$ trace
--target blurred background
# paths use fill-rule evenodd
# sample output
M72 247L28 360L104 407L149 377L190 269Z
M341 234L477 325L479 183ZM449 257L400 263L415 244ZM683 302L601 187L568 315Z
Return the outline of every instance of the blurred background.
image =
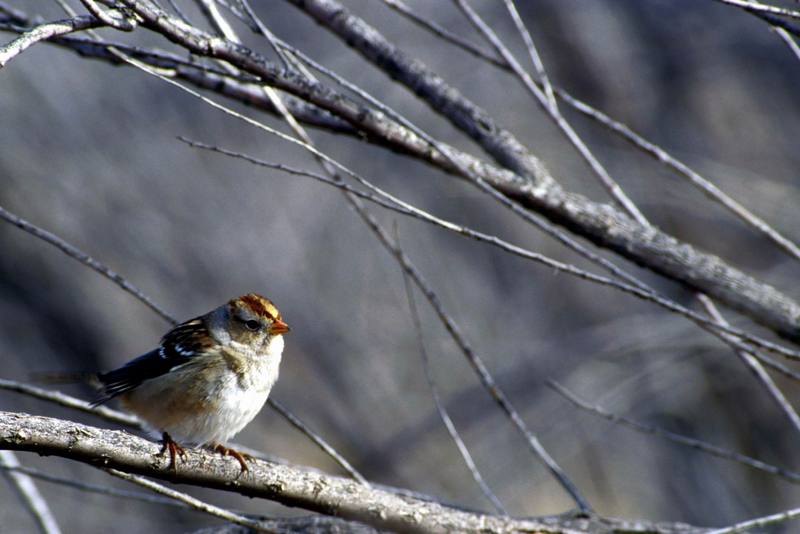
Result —
M369 480L424 492L465 507L491 511L436 414L424 374L399 268L334 188L189 148L175 138L180 135L315 171L315 162L299 149L235 120L156 78L40 43L13 60L0 76L0 205L63 238L118 271L180 320L195 317L246 291L270 296L291 326L279 381L272 394L336 447ZM529 426L602 515L720 526L796 506L800 491L787 481L629 430L577 410L544 384L550 378L611 411L717 444L790 469L799 469L795 434L782 413L731 350L686 321L610 289L583 282L432 227L373 209L388 228L397 223L399 238ZM553 81L673 153L790 237L800 238L797 215L800 157L800 60L762 20L714 1L533 0L517 3ZM0 377L28 382L32 372L108 370L152 348L169 326L130 295L53 248L7 224L0 224ZM649 219L665 230L717 255L798 299L798 264L666 169L563 107L566 116ZM488 483L512 515L563 513L573 505L491 400L430 309L418 298L426 346L447 407ZM608 200L583 162L514 78L423 31L376 0L347 0L342 3L482 106L541 158L564 187L603 202ZM470 186L414 161L349 138L311 131L321 149L391 192L433 213L576 265L589 266ZM483 157L478 147L295 8L281 1L253 6L272 32L374 94L440 139ZM41 482L40 487L65 532L187 532L219 522L199 514L95 495ZM267 407L235 440L296 463L342 474L338 467ZM87 465L19 453L22 463L68 477L115 487L128 487ZM108 422L1 390L0 409L72 419L111 429ZM481 39L451 2L409 1L416 12L481 45ZM526 66L525 52L501 1L471 1ZM279 516L299 513L266 501L190 488L194 495L231 508ZM27 532L35 527L7 484L0 485L0 532ZM690 292L614 258L677 301L697 307ZM10 0L9 4L46 20L64 18L56 3L43 0ZM105 29L108 38L165 47L170 45L142 29L126 36ZM251 46L269 55L269 47L235 25ZM797 384L775 378L791 400L798 401ZM271 116L233 105L270 124L286 129ZM66 386L65 392L89 399L88 388ZM202 20L191 4L182 2L189 17ZM731 322L759 330L730 312Z

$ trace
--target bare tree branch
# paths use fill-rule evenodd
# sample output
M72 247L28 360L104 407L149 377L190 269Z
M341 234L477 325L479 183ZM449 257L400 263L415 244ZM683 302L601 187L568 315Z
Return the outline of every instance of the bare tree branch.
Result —
M658 524L591 517L552 516L534 519L519 519L475 513L367 487L353 480L321 474L295 467L269 463L257 460L249 464L249 471L241 475L239 462L202 449L190 449L175 472L167 467L169 459L159 456L160 446L122 431L111 431L57 419L16 413L0 412L0 449L27 451L63 457L102 468L108 468L169 481L229 491L252 497L259 497L321 513L367 523L377 528L427 532L506 533L513 531L559 533L603 532L660 533L694 532L705 530L678 524Z
M4 469L6 477L19 494L21 499L33 517L42 534L60 534L61 530L46 501L34 483L28 475L17 469L21 467L19 461L13 452L6 450L0 450L0 469Z
M0 207L0 218L16 226L26 232L58 248L70 257L82 263L107 278L142 302L164 319L174 325L178 321L156 304L140 290L125 278L79 249L48 231L43 229ZM94 413L100 413L108 419L117 418L119 423L139 426L138 420L128 415L103 407L94 408L81 401L72 402L62 394L0 379L0 386L9 389L15 387L18 391L63 403L70 403L73 408ZM275 411L288 420L290 424L301 431L335 461L358 480L366 481L334 448L308 426L304 424L286 408L269 398L268 403Z
M20 382L0 378L0 389L19 393L50 402L72 409L100 417L105 420L133 428L142 429L140 420L134 416L105 406L93 406L88 402L57 391L53 391Z
M129 19L124 14L117 10L104 11L94 0L80 0L82 4L86 7L88 11L104 24L119 31L129 32L134 30L137 24L134 18Z
M80 491L98 494L111 497L137 501L186 509L186 505L171 499L154 495L150 493L139 491L122 490L111 487L87 483L64 477L55 476L37 469L23 466L11 467L0 465L0 469L8 471L21 473L40 480L67 487Z
M555 96L572 108L605 127L647 154L653 157L685 178L711 199L718 202L746 223L763 234L796 259L800 259L800 247L761 218L757 216L697 172L679 160L663 148L637 134L629 126L612 118L561 88L556 86L551 86ZM506 71L515 72L505 58L496 59L457 36L449 36L431 22L410 12L407 7L392 0L383 1L412 20L421 27L493 65ZM532 61L540 74L540 85L547 89L546 76L538 58L538 54L511 0L504 0L511 15L528 48ZM796 55L800 59L800 49L790 36L788 31L780 27L775 27L776 31Z
M800 418L794 408L766 371L756 356L752 352L734 349L735 353L763 386L781 411L785 414L795 431L800 433ZM723 324L728 324L727 320L723 317L710 299L704 295L698 295L699 299L708 312L714 319Z
M473 230L436 217L402 202L398 205L394 200L387 200L317 174L280 164L267 162L248 155L194 141L181 137L180 139L194 147L219 153L265 167L296 175L306 176L346 191L351 194L370 201L392 211L416 218L473 239L490 244L510 253L577 277L581 279L612 287L658 305L697 323L735 349L753 351L747 343L772 351L794 360L800 360L800 354L762 338L748 334L741 330L715 321L650 291L595 274L501 240L495 236ZM752 352L755 357L771 368L794 380L800 380L800 374L773 360L757 352ZM361 183L369 184L366 180L348 169L344 168L349 175L353 176ZM283 135L260 123L258 126L278 135ZM738 337L747 342L738 341ZM729 334L724 337L721 333Z
M800 309L796 303L770 286L763 284L731 267L715 256L705 254L655 229L646 230L609 207L594 203L581 196L566 192L556 186L531 188L514 176L456 151L451 156L462 160L462 164L526 206L539 211L552 220L662 274L683 282L712 296L727 305L743 312L787 337L794 338L799 333ZM151 25L158 19L155 29L199 53L227 58L250 73L259 75L269 82L310 101L348 121L372 138L378 138L402 152L415 155L433 163L450 172L459 171L437 152L428 150L426 144L367 109L347 103L347 99L291 75L278 72L256 54L246 52L221 40L211 41L198 30L191 28L150 6L139 6L151 16ZM438 93L440 98L450 98L454 90L445 86L446 91ZM412 74L418 77L424 75L416 72L421 68L416 61ZM549 176L542 166L539 170ZM377 33L370 29L370 37Z
M449 313L445 310L436 294L406 254L392 242L388 234L371 214L365 210L357 198L348 192L346 199L376 236L383 247L389 251L420 289L436 312L439 318L474 370L483 386L525 439L530 450L544 463L548 470L571 497L582 511L591 511L590 506L577 487L547 451L533 432L529 429L507 397L497 385L479 355L474 351ZM147 72L183 89L213 106L252 125L286 140L299 144L308 150L317 158L337 169L334 173L333 183L341 183L337 170L343 171L368 187L375 189L371 184L352 171L318 150L307 142L294 139L248 117L242 115L164 77L146 67L141 67ZM393 202L403 207L407 210L420 211L388 194L376 189ZM572 272L577 269L569 265L566 270ZM547 260L552 264L554 260Z
M376 30L332 0L289 0L395 79L406 85L436 110L469 135L501 164L533 181L484 176L486 180L511 198L597 243L661 274L682 282L749 316L790 339L800 339L800 308L797 303L770 286L761 283L728 265L719 258L702 252L654 228L640 224L609 206L595 203L580 195L564 191L536 157L531 154L508 132L496 125L487 113L473 104L421 62L407 57ZM337 114L379 136L387 136L389 127L366 109L359 114L342 108ZM213 47L196 47L210 54L232 55L215 42ZM182 39L162 23L155 28L175 38ZM184 45L196 44L197 35L193 33L194 43L183 38ZM333 112L327 104L318 99L317 104ZM275 76L267 71L267 80L271 83ZM408 137L392 136L408 141ZM125 0L131 5L135 0Z
M504 1L529 51L530 56L539 76L543 92L516 60L513 55L495 33L469 5L465 0L454 0L473 24L487 39L510 66L516 75L536 98L540 104L561 129L592 168L609 193L631 217L641 224L649 226L651 224L597 160L559 111L551 85L534 43L518 14L512 0ZM783 246L800 260L800 248L778 234L774 230L719 190L694 173L689 175L695 184L711 194L712 198L717 199L735 213ZM788 418L796 430L800 431L800 418L783 394L753 355L747 351L734 350ZM718 310L712 300L700 293L698 297L711 317L719 323L728 326L727 322ZM633 140L640 146L643 140L633 133ZM651 145L647 148L655 148L663 152L660 148ZM628 129L623 127L623 131L632 134ZM621 125L614 123L618 130Z
M727 527L710 531L708 534L735 534L752 530L752 529L759 528L782 523L800 518L800 508L795 508L786 511L759 518L746 521Z
M112 468L108 468L104 470L111 475L136 484L152 491L158 494L163 495L182 503L193 509L225 520L258 532L264 532L269 534L278 532L270 526L261 523L261 521L252 519L200 500L193 497L183 492L179 492L140 476L129 474Z
M412 322L418 342L420 355L422 360L424 376L432 395L437 412L451 438L455 444L468 470L483 494L500 514L509 515L502 503L486 482L476 465L473 458L451 418L446 407L442 401L438 386L431 368L430 360L423 337L422 325L417 308L411 283L407 272L402 270L404 285ZM396 237L395 242L399 245L399 237L395 231Z
M453 0L467 17L470 22L477 28L511 67L514 73L524 86L536 99L540 105L588 165L603 187L617 204L637 222L644 225L648 225L644 216L587 146L573 128L563 117L559 111L547 76L540 61L537 62L538 54L533 47L533 43L526 31L521 32L531 41L529 45L534 62L539 69L539 74L545 88L543 92L526 71L522 67L496 34L470 6L465 0Z
M797 59L800 59L800 48L794 39L785 28L775 27L776 32L788 46Z
M52 233L39 227L16 215L0 207L0 218L16 226L26 232L56 247L70 257L82 263L111 281L143 303L162 318L174 325L178 321L165 311L125 278L89 255Z
M797 19L800 19L800 12L789 9L771 5L756 1L746 0L714 0L720 3L736 7L740 7L753 12L784 16Z
M757 459L692 438L664 430L654 426L644 424L622 416L617 415L585 401L554 381L549 381L548 385L570 402L577 407L616 423L624 425L643 433L657 435L669 440L721 458L743 464L781 478L795 484L800 484L800 473L792 471L763 462Z
M28 48L41 41L79 31L104 25L101 21L92 16L81 16L73 18L61 20L40 25L24 33L9 43L0 48L0 70L4 67L14 58Z
M500 190L558 223L661 273L688 284L713 296L727 305L743 312L787 337L793 338L799 333L800 309L795 302L770 286L761 283L722 262L719 258L702 253L655 229L642 228L607 206L594 203L581 196L566 192L555 186L532 188L514 176L457 151L448 155L462 161L460 165L478 173ZM255 54L242 52L239 48L218 40L212 42L198 30L182 26L179 31L174 23L183 24L152 7L142 6L152 17L151 23L158 20L167 36L200 53L227 58L234 63L233 57L249 72L260 75L270 82L342 117L373 138L378 138L402 152L421 157L452 173L459 171L436 151L431 151L412 135L399 131L395 123L390 124L375 113L356 105L350 105L345 98L288 74L284 76ZM440 97L446 98L453 91L448 91Z

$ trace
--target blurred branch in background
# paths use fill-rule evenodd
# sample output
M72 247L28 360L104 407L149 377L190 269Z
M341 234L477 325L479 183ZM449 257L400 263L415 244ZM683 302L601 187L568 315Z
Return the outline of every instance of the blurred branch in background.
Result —
M600 407L589 403L581 399L558 383L550 380L547 384L577 407L588 411L613 422L622 424L643 433L657 435L672 441L724 459L737 462L782 478L791 483L800 484L800 474L780 467L774 466L753 458L706 443L696 439L670 432L660 428L645 424L608 412Z
M18 470L20 464L14 453L8 450L0 450L0 469L4 470L4 475L13 486L17 489L20 499L33 516L40 530L46 534L60 534L61 530L46 501L30 477L25 473Z

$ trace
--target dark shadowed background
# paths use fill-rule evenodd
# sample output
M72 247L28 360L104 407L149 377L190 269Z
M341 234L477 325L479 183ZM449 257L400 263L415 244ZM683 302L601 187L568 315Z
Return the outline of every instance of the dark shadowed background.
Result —
M273 299L292 328L274 396L330 441L370 480L425 492L466 507L490 510L437 417L422 369L400 270L335 189L192 149L175 139L180 135L314 171L317 165L303 151L231 118L154 77L40 43L0 72L0 205L61 236L124 275L180 320L199 315L239 294L256 291ZM796 506L800 490L786 481L582 414L544 385L551 378L610 410L798 470L796 437L786 419L730 349L686 321L625 295L559 274L441 230L376 209L375 214L389 227L396 222L400 239L534 432L602 514L721 526ZM518 4L553 81L672 152L790 237L800 237L797 207L800 200L800 60L763 21L713 1L530 0ZM169 325L109 281L7 223L0 226L0 377L28 381L32 372L108 369L152 348ZM655 224L799 298L796 262L655 162L564 108L566 115L629 195ZM514 516L565 512L572 504L493 403L432 312L418 299L424 323L424 337L444 399L488 483ZM420 58L484 108L539 155L566 188L607 202L590 171L515 79L420 30L376 0L346 0L347 5L413 56ZM344 137L311 131L320 148L393 193L431 212L581 267L588 265L466 184L403 157ZM280 37L379 97L436 137L483 157L477 147L288 3L253 2L266 24ZM216 522L199 514L83 493L41 482L41 488L66 532L187 532ZM296 463L341 472L308 441L267 408L235 441ZM449 1L409 1L418 12L480 45L482 40ZM21 462L53 473L111 486L128 487L87 466L20 453ZM70 418L101 426L111 424L1 390L0 408ZM0 484L0 532L30 532L33 525L7 484ZM526 54L500 1L472 1L520 58ZM232 508L277 515L297 512L263 501L193 489L189 492ZM697 307L690 292L631 265L625 265L676 300ZM42 0L10 0L9 4L49 20L64 17L56 4ZM167 46L143 29L133 38L105 29L105 36ZM795 384L776 378L791 400L799 401ZM283 130L276 118L234 105ZM90 390L75 385L64 390L88 399ZM268 54L268 46L248 36L249 43ZM729 312L731 322L749 325Z

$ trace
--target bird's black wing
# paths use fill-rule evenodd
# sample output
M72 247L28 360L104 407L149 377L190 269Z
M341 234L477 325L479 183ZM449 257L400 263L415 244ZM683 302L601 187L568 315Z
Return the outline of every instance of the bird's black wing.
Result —
M100 397L91 403L95 405L102 404L119 395L135 388L147 380L166 374L174 368L190 361L193 356L204 351L212 341L202 318L197 318L185 322L173 328L162 338L160 347L141 356L129 362L120 368L104 373L100 373L96 376L103 388Z

